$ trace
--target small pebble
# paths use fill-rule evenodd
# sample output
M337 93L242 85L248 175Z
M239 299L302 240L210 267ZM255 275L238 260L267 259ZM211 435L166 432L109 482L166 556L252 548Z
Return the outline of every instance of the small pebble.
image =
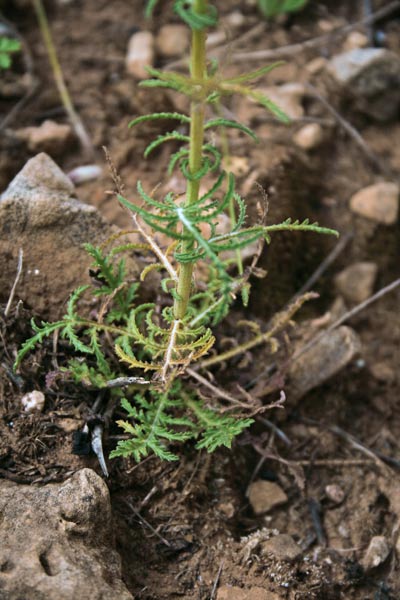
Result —
M45 152L53 156L57 155L64 151L66 147L72 138L72 129L70 125L66 124L60 124L51 120L45 120L40 126L34 127L28 127L17 130L16 134L18 138L26 142L28 149L32 152Z
M219 586L216 597L216 600L280 600L281 596L269 591L263 587L259 587L241 588L237 586L225 585Z
M379 566L386 560L389 555L391 550L391 546L387 540L384 536L374 536L371 540L369 544L368 548L361 562L362 565L366 571L368 571Z
M279 560L292 561L298 558L301 554L302 550L289 534L280 534L269 539L261 544L261 551L263 555L270 555Z
M314 75L321 72L325 67L327 63L328 62L326 58L322 57L317 57L306 64L306 70L312 75Z
M390 182L380 182L361 189L350 198L350 207L351 211L366 218L381 224L392 225L396 223L398 217L399 207L399 197L400 189L397 184Z
M317 123L309 123L301 128L294 134L293 139L296 145L305 150L311 150L319 146L323 139L323 131L321 126Z
M344 491L339 485L335 484L328 484L325 488L325 492L326 496L329 500L335 504L341 504L343 501L345 497L345 493Z
M396 376L395 370L387 364L383 362L378 362L370 365L369 370L373 377L379 381L387 383L390 383L394 381Z
M71 170L67 175L72 182L77 186L97 179L102 176L102 170L100 166L96 165L82 165Z
M345 301L352 303L360 303L367 299L372 295L378 270L376 263L364 261L352 264L337 274L334 281L338 292L344 297Z
M185 25L175 24L168 24L161 27L156 39L156 44L158 52L163 56L169 58L183 55L188 50L190 42L190 31Z
M26 394L21 398L21 402L22 406L24 412L29 413L38 412L42 412L44 408L45 401L45 397L43 393L35 390Z
M142 31L133 34L129 40L125 64L128 73L138 79L146 79L149 75L145 67L152 67L154 63L154 38L151 32L147 31Z
M259 480L250 484L247 494L253 510L256 515L260 515L265 513L280 505L286 503L288 499L285 493L279 485L273 482L263 480Z
M356 48L363 48L368 46L369 42L368 38L365 34L358 31L352 31L347 37L344 43L343 48L344 51L348 51L352 50Z

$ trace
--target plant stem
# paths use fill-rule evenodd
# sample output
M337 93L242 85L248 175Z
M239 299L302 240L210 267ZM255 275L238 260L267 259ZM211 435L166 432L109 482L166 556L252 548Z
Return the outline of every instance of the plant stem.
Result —
M193 99L191 103L191 119L189 153L189 171L192 175L200 170L202 163L202 149L204 141L204 124L205 104L201 94L199 99ZM205 47L206 37L205 29L192 30L192 38L190 68L191 77L201 87L206 78L206 51ZM180 320L184 318L186 314L191 291L193 268L193 263L186 263L181 265L177 287L177 298L174 304L174 313L175 319ZM189 206L197 201L199 197L200 179L188 180L185 206ZM194 0L194 10L198 13L206 13L209 0ZM182 242L182 253L190 250L192 242Z
M42 0L32 0L34 8L50 63L53 73L54 78L60 97L61 101L86 156L92 158L94 154L93 146L80 117L76 112L64 80L62 69L58 59L51 33L46 13L43 5Z

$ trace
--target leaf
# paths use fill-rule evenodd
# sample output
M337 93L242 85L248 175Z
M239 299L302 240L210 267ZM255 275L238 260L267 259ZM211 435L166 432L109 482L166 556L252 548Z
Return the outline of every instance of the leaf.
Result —
M265 17L270 18L282 14L299 10L307 4L308 0L258 0L258 4L261 11Z

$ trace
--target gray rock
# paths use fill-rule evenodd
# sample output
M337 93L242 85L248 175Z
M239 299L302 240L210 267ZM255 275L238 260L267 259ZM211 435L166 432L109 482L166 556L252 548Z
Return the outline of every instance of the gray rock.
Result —
M108 488L102 479L91 469L81 469L63 484L49 484L41 487L20 485L7 481L0 481L0 518L2 539L0 549L0 597L9 600L68 600L86 598L93 600L133 600L121 579L120 558L115 548L111 510Z
M347 326L341 326L325 335L311 347L298 357L299 358L291 364L288 374L288 382L285 388L288 404L292 404L300 399L309 391L320 385L347 365L361 349L361 343L357 335L354 330Z
M327 66L327 71L341 88L347 99L352 101L353 107L357 110L379 121L388 121L396 117L400 104L400 59L396 54L385 49L369 48L356 48L333 57Z
M355 263L349 266L336 275L335 280L335 284L338 290L343 296L345 300L351 303L360 303L369 298L372 294L378 270L376 263L364 261Z
M86 241L98 245L115 231L104 222L95 207L82 203L71 197L74 191L72 183L47 154L41 153L28 161L0 198L0 274L1 294L3 301L7 299L16 274L19 248L24 250L23 272L17 288L16 297L21 299L36 312L45 318L58 319L65 311L65 303L71 292L79 286L89 283L88 269L93 261L81 247Z
M374 536L371 540L364 556L361 562L362 565L366 571L370 570L377 567L383 563L388 557L391 551L391 546L387 540L384 536Z
M286 503L288 499L285 493L279 485L273 482L263 480L259 480L250 484L247 494L253 510L256 515L260 515L265 513L280 505Z
M267 556L271 556L278 560L289 561L293 561L300 557L303 551L290 535L286 534L279 534L265 541L261 545L261 553Z
M352 212L383 225L392 225L396 223L399 212L399 203L400 189L398 184L391 182L378 182L378 183L368 186L359 190L351 197L349 206Z

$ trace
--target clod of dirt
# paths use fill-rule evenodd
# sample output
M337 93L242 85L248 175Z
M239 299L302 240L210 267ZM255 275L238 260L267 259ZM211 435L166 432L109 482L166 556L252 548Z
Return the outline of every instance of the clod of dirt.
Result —
M261 554L265 556L271 556L277 560L288 561L294 561L302 554L302 550L289 534L279 534L265 541L261 545Z
M253 587L246 589L241 588L234 586L225 585L218 590L217 596L217 600L280 600L280 596L279 596L273 592L271 592L259 587Z
M160 28L159 32L156 39L156 46L159 53L164 57L169 58L183 55L188 50L190 41L190 34L189 30L185 25L175 24L166 24Z
M47 120L37 127L28 127L20 129L15 132L17 137L26 143L29 151L34 153L39 152L45 152L52 156L56 156L63 153L72 139L72 130L70 125L57 123L51 120Z
M17 288L17 296L38 313L51 319L58 319L65 311L65 302L72 291L79 286L89 282L88 271L92 261L81 247L86 242L100 244L115 231L105 223L96 209L71 197L74 190L73 184L48 155L41 153L27 162L0 198L0 283L3 297L7 298L16 275L18 251L21 247L24 252L23 268L22 275Z
M250 484L247 493L250 503L255 514L260 515L269 512L274 508L287 502L288 499L286 494L279 485L273 482L263 480L259 480Z
M148 72L146 71L146 67L153 67L155 54L154 49L155 44L153 34L148 31L142 31L133 34L129 40L125 62L126 68L128 73L138 79L144 79L148 77Z
M305 150L310 150L314 149L320 145L323 140L323 131L321 126L317 123L311 123L304 126L300 129L294 134L293 139L296 145Z
M350 209L357 214L381 224L388 225L392 225L396 223L399 211L399 201L400 189L397 184L390 182L380 182L361 189L350 198Z
M0 549L0 592L9 600L19 600L23 598L42 600L69 600L73 598L89 598L93 600L133 599L121 579L120 559L115 549L110 501L107 486L95 472L89 469L81 469L63 484L49 484L42 487L19 485L6 481L0 481L0 513L2 517L2 543Z
M370 262L358 262L349 266L336 275L335 280L335 284L338 291L343 296L345 300L351 303L360 303L364 301L372 295L375 282L378 270L376 263Z
M341 326L324 336L295 360L289 368L288 379L288 384L285 388L288 403L292 403L296 402L312 389L320 385L347 365L361 349L361 343L358 336L354 330L347 326Z
M45 402L45 397L43 393L37 390L28 393L24 395L21 399L21 404L24 412L28 413L37 412L42 412L44 408Z
M368 548L361 562L362 565L366 571L368 571L379 566L386 560L390 553L391 549L390 545L384 536L374 536L371 540L369 544Z
M333 79L342 89L342 94L352 103L353 108L379 121L388 121L396 117L400 104L400 60L396 54L385 49L371 48L356 48L333 57L327 66L327 71Z

